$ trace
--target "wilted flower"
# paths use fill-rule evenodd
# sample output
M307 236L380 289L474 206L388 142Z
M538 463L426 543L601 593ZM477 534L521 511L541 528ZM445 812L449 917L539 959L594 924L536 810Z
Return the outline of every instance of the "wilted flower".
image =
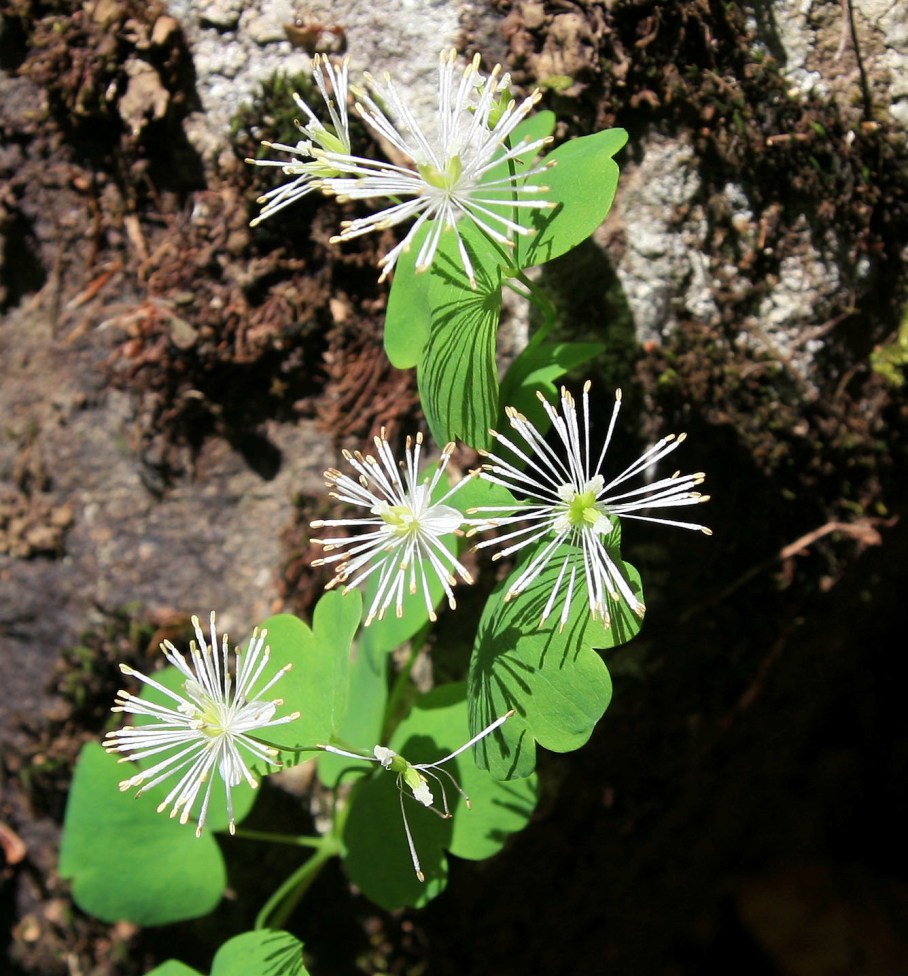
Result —
M409 789L414 799L443 819L450 819L452 815L449 806L444 782L438 774L443 774L462 797L468 809L471 808L471 801L450 772L441 766L463 753L503 724L515 712L511 710L497 719L463 745L448 755L434 762L413 764L392 749L379 745L375 745L373 756L363 755L330 745L320 745L324 750L344 757L378 763L385 769L395 773L400 799L400 806L407 841L415 872L421 882L424 878L409 826L404 804L405 788ZM440 791L442 807L438 810L429 782L430 778L436 782Z
M433 474L420 478L419 466L423 437L407 438L404 464L398 467L383 429L374 442L378 457L344 451L344 456L359 477L355 479L332 468L324 474L332 497L365 510L369 513L355 518L312 521L311 528L343 527L356 529L355 535L310 540L321 546L328 555L313 561L313 565L337 563L336 574L326 588L344 583L344 593L378 573L376 591L365 620L367 626L394 604L398 616L402 616L404 593L422 593L430 620L436 619L429 583L430 577L439 579L452 609L456 604L452 589L457 577L470 584L472 576L443 543L444 538L457 532L465 517L447 502L466 481L458 482L436 501L432 499L454 450L454 443L447 444Z
M469 515L490 513L492 517L479 520L470 533L494 527L520 526L496 538L479 542L477 548L504 545L494 558L505 557L530 546L531 554L527 564L506 594L507 600L526 590L558 550L561 563L559 575L542 613L541 626L551 614L558 596L567 590L559 626L565 626L578 578L585 583L591 615L609 626L608 601L622 600L641 618L645 610L608 549L616 518L629 518L692 529L711 535L711 530L698 524L639 514L643 511L700 504L710 498L693 489L705 480L703 472L682 476L679 472L633 489L617 490L629 479L653 467L682 443L686 435L664 437L614 478L603 473L603 465L621 405L621 392L617 391L607 435L595 466L590 465L589 382L583 388L583 425L581 429L573 396L562 387L560 414L542 395L538 394L564 450L553 449L528 419L512 408L506 410L511 425L527 446L521 447L496 431L490 432L525 468L488 452L480 476L515 492L522 501L516 506L483 507L470 511Z
M184 675L183 696L123 663L120 672L136 678L165 696L174 706L146 701L126 691L119 690L113 710L151 718L148 724L125 727L105 735L107 752L125 754L120 761L162 758L119 784L122 791L139 786L137 797L169 778L177 777L177 783L157 809L159 813L171 806L171 815L185 824L200 793L204 793L196 829L197 837L205 824L215 776L219 775L224 784L230 833L235 831L231 789L244 780L253 788L258 784L248 765L249 757L266 765L277 765L278 750L260 741L257 736L262 730L298 719L299 711L280 718L273 718L283 699L264 700L264 696L289 669L289 664L257 689L269 659L269 648L265 645L266 631L252 633L246 652L234 649L234 675L230 669L228 638L224 633L219 651L214 612L210 614L209 644L196 617L191 617L197 639L190 642L189 661L167 640L160 645L167 661Z

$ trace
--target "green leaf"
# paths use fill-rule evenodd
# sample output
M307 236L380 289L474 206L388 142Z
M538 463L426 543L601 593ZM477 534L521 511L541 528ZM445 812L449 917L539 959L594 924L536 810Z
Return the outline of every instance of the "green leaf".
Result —
M441 236L432 265L423 271L416 271L416 261L423 243L434 223L429 222L417 232L409 249L401 255L396 265L386 316L384 338L385 350L392 365L402 369L418 365L431 336L433 324L438 319L442 309L466 294L475 300L476 296L467 279L459 249L457 234L448 227ZM498 279L498 267L511 261L501 247L493 243L466 217L457 222L457 230L470 256L479 291L490 291Z
M328 742L337 734L348 709L350 648L361 617L362 609L360 593L355 590L345 596L332 590L324 594L315 607L312 630L296 616L288 614L275 615L264 622L263 628L267 630L271 657L264 676L269 677L286 664L293 666L275 687L275 693L284 699L283 710L301 712L298 721L266 730L268 741L285 750L282 757L285 763L292 764L294 760L290 754L297 748L313 748L316 744ZM295 761L312 757L303 755Z
M391 364L400 369L412 368L417 365L428 340L432 315L431 270L420 273L416 272L416 260L432 223L422 227L416 234L409 250L401 254L395 266L386 312L384 332L384 348Z
M547 161L554 161L555 165L544 172L530 178L530 182L545 186L549 189L539 197L556 203L553 209L523 209L520 222L536 231L533 236L519 237L516 243L514 260L518 267L526 268L547 262L570 250L588 237L598 228L610 210L618 184L619 168L612 157L627 143L627 131L615 128L572 140L563 144L547 156Z
M371 647L377 651L388 653L400 647L423 629L430 619L427 611L425 597L420 589L416 593L404 592L401 617L397 616L396 607L393 603L381 618L376 617L369 626L363 628L363 634L368 634ZM430 595L434 608L438 608L444 598L444 590L435 573L429 573L428 580ZM371 606L378 580L377 572L369 580L364 593L364 612ZM450 551L456 550L456 540L452 538L452 545L446 546Z
M451 505L471 518L473 509L483 507L519 506L513 494L505 487L478 477L471 477L467 483L461 487L451 500Z
M89 742L82 750L76 767L65 814L59 869L60 876L72 880L74 899L81 909L107 922L126 920L142 926L161 925L206 915L217 905L226 887L226 870L216 842L207 830L197 839L193 829L155 811L168 791L167 782L140 797L118 791L118 782L124 778L124 766L98 744Z
M387 682L388 656L386 648L373 640L376 624L363 629L353 648L349 677L349 702L353 703L340 725L336 739L340 743L378 743L381 737L388 692ZM318 773L323 784L331 788L337 785L343 773L350 768L351 760L325 752L318 755Z
M473 803L470 810L446 777L439 773L453 817L445 821L415 801L409 792L402 798L425 880L416 878L406 840L395 776L379 767L353 791L343 836L345 867L352 881L371 899L385 908L425 905L445 888L448 871L446 850L460 857L478 860L494 855L503 845L509 835L525 827L538 799L538 789L535 776L502 784L477 767L469 750L440 767L452 774ZM468 740L465 684L443 685L422 696L392 737L389 746L412 763L438 761ZM429 778L437 807L442 808L441 785Z
M302 943L289 933L265 929L241 934L232 938L222 945L214 957L210 976L308 976L302 957ZM147 976L203 976L199 972L175 960L169 960L150 972Z
M186 965L180 961L171 959L166 961L149 972L146 976L204 976L199 971Z
M430 284L428 289L429 333L417 370L420 398L433 437L439 445L458 439L477 449L488 443L488 429L495 421L498 411L498 385L495 343L501 308L501 275L496 254L482 233L465 219L457 226L474 260L477 288L472 289L464 276L459 255L440 248L432 269L426 273Z
M217 951L212 964L211 976L308 976L308 972L303 963L301 942L289 933L267 929L243 933L230 939Z
M533 142L552 134L556 123L556 117L553 112L545 110L530 116L520 123L511 135L510 144L515 147L522 141ZM501 162L486 173L481 182L487 183L508 177L510 171L506 162ZM520 173L530 168L538 159L538 152L517 158L513 161L515 173ZM501 149L498 155L503 155L505 150Z
M557 602L544 628L538 626L542 611L557 581L562 559L570 548L561 546L552 556L550 562L526 591L509 601L503 599L527 561L522 561L510 576L495 589L481 617L468 678L471 731L475 734L511 707L518 712L501 728L501 734L482 740L475 748L477 764L499 779L527 776L535 767L536 743L556 753L575 750L586 742L611 701L612 685L606 666L594 648L606 649L625 643L639 632L641 622L625 604L610 602L611 626L607 629L590 617L583 579L578 580L565 628L560 632L558 624L566 593ZM622 562L616 552L611 554L637 594L641 594L640 576L630 564Z
M573 368L589 361L604 350L604 344L593 342L560 342L534 346L532 342L512 363L501 384L500 399L501 409L497 424L499 430L505 430L510 426L504 414L504 407L513 407L526 416L542 435L551 427L549 418L536 393L549 394L549 400L558 400L558 390L555 382Z

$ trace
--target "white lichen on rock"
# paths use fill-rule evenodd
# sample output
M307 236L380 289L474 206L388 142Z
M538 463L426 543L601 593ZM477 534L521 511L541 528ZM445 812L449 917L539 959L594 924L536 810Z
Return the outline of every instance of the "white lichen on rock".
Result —
M833 97L847 117L852 114L857 122L866 111L865 96L869 97L875 109L885 110L890 118L904 128L908 128L908 5L892 0L851 0L846 5L838 0L773 0L751 18L749 25L757 38L756 49L780 59L783 73L792 83L792 95Z
M227 144L231 121L242 104L250 102L262 84L279 71L289 75L310 72L310 55L289 41L286 26L337 28L344 38L353 68L371 70L377 77L392 67L400 87L412 92L416 112L421 104L430 106L435 96L437 52L456 39L460 16L461 0L437 0L427 3L410 0L386 0L380 4L365 4L351 0L302 4L283 0L168 0L169 13L180 21L192 54L201 111L192 114L186 124L187 136L204 159L215 159Z
M693 149L685 142L653 132L647 140L640 165L622 159L622 179L618 202L610 219L597 235L600 244L615 234L618 224L627 246L616 264L615 270L633 315L638 339L641 343L660 340L675 327L679 313L686 313L698 318L708 318L716 312L707 260L702 251L706 232L705 215L695 201L702 183L696 169Z

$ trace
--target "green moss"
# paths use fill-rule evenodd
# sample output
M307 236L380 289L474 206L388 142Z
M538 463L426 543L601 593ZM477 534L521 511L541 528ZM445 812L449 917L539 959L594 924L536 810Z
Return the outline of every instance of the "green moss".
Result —
M230 126L231 140L245 142L256 129L266 130L269 141L295 144L299 138L299 131L295 124L300 112L293 97L297 93L308 103L320 96L308 73L287 74L283 72L276 72L262 84L258 93L251 103L243 103L232 120ZM268 155L259 144L256 156Z
M891 341L875 348L871 354L870 359L871 368L893 386L902 387L905 383L904 369L908 364L908 307L906 307L900 326L896 335Z
M566 75L552 75L539 80L539 87L554 92L561 92L570 88L576 80Z

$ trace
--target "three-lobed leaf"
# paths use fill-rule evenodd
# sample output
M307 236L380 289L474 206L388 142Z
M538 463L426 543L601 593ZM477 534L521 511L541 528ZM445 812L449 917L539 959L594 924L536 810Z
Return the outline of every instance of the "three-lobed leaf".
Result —
M475 746L476 762L499 780L526 776L536 768L536 743L554 752L572 751L585 744L611 700L612 686L608 671L597 650L622 645L640 631L640 621L624 603L610 601L610 628L591 618L583 579L576 588L564 630L558 628L566 594L562 592L544 626L539 626L542 612L558 579L562 558L569 550L567 546L553 552L550 562L525 592L508 601L504 598L527 562L521 562L510 577L497 586L484 609L471 658L468 682L471 732L475 734L508 708L517 712L500 730L500 734L483 740ZM638 595L642 594L639 575L631 565L621 561L616 551L612 556Z
M415 877L401 815L401 797L393 774L377 768L354 788L343 833L344 863L351 880L371 899L385 908L425 905L445 888L448 871L446 852L468 859L484 859L499 851L508 836L525 826L536 804L538 789L534 776L501 784L476 766L469 750L444 765L473 803L470 810L444 773L439 772L453 817L446 820L417 803L406 789L403 801L425 879L422 883ZM438 761L468 740L466 690L464 684L447 684L422 696L391 738L389 746L412 763ZM436 807L442 808L441 785L430 777Z
M302 943L289 933L265 929L239 934L221 945L214 958L210 976L308 976L302 957ZM168 960L151 971L147 976L203 976L198 971L176 960Z

